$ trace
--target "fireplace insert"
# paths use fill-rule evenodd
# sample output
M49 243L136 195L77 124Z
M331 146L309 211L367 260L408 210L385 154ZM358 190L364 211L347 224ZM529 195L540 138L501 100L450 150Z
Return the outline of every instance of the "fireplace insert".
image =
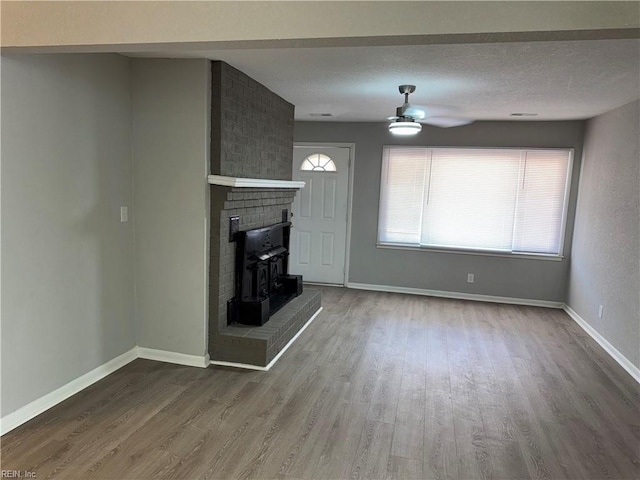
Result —
M288 275L288 265L291 222L285 222L257 229L239 232L235 235L237 243L235 269L235 297L227 303L227 324L236 322L251 325L264 325L273 314L294 297L302 294L302 275Z

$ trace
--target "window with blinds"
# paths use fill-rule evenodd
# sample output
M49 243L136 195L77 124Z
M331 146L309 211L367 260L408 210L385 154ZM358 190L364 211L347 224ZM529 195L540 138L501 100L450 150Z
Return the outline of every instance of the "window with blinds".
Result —
M572 149L419 148L418 147L384 147L382 169L378 240L382 244L533 254L561 255L572 160Z

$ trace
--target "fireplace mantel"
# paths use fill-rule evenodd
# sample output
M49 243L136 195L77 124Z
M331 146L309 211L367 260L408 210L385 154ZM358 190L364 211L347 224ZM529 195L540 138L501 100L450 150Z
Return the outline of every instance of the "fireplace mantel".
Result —
M232 177L217 175L208 175L208 184L232 187L274 188L291 189L302 189L305 185L305 181L297 181L277 180L252 178Z

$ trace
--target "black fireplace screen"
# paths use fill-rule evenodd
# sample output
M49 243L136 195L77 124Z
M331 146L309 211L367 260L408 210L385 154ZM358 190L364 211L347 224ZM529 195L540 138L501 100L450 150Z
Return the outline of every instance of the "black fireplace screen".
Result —
M302 276L288 274L289 246L291 222L285 222L261 228L239 232L236 237L237 243L235 272L235 297L228 302L227 323L235 322L252 325L263 325L273 314L294 297L302 294Z

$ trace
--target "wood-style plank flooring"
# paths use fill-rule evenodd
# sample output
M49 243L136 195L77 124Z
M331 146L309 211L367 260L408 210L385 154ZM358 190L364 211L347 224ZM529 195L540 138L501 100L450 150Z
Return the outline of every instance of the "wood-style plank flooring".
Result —
M640 387L563 312L557 310L361 291L323 287L323 311L269 373L214 367L202 370L139 359L1 438L2 470L34 471L39 479L234 479L238 478L283 479L640 479Z

